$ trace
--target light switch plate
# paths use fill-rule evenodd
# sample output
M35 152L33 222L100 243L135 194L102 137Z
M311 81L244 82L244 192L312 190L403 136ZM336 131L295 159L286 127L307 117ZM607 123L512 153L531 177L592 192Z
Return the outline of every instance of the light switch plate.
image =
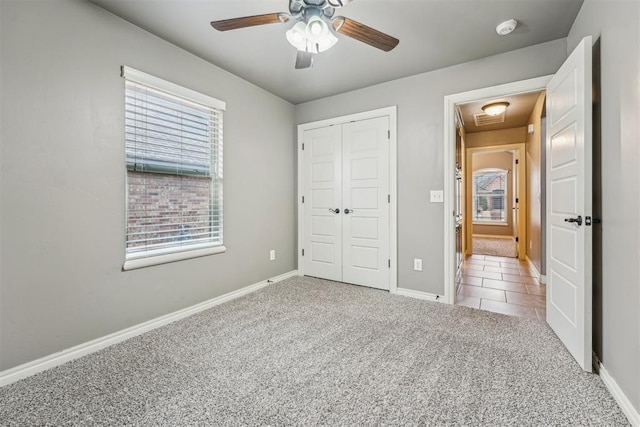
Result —
M430 202L433 203L443 203L444 199L443 192L443 190L432 190L430 193Z
M414 259L414 271L422 271L422 259Z

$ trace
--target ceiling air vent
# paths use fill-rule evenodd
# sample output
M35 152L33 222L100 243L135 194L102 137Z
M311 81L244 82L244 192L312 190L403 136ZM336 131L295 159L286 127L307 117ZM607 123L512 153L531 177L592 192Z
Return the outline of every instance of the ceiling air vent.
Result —
M496 124L500 124L505 122L506 112L496 115L489 115L484 113L480 113L474 114L474 120L476 126L484 126Z

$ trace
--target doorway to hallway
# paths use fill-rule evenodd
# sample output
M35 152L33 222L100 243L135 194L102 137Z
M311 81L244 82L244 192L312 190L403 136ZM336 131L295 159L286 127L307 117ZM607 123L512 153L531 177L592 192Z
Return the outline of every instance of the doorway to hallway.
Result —
M479 255L473 254L464 261L457 283L458 294L456 298L456 305L460 305L508 315L523 317L545 321L546 317L546 285L541 283L536 271L532 269L528 261L523 261L513 258Z

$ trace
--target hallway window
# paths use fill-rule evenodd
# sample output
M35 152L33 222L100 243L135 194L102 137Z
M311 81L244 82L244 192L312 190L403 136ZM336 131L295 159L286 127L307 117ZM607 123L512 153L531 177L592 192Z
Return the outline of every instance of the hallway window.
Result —
M125 143L127 178L127 221L125 270L223 252L222 131L222 111L224 103L173 84L125 67L122 72L125 79Z
M507 185L507 171L503 170L480 170L473 173L473 219L474 223L507 223L506 209Z

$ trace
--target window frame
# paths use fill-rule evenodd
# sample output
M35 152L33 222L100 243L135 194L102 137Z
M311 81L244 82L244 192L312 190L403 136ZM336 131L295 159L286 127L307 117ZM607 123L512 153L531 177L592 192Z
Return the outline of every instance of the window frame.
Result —
M202 105L220 112L220 133L216 143L218 152L215 166L213 156L211 160L211 169L219 171L219 178L213 175L209 178L212 186L210 193L212 209L217 202L223 208L223 194L222 155L223 139L222 135L223 119L222 115L226 108L226 103L214 98L134 69L123 65L121 71L121 77L134 83L180 98L185 101ZM124 163L125 175L125 260L123 266L123 271L130 270L222 253L226 251L222 234L220 244L214 244L206 242L156 249L136 254L128 253L127 240L129 225L129 174L131 170L128 166L125 149L125 159ZM219 196L214 195L213 185L218 185ZM144 171L144 173L151 173L160 174L156 171ZM219 216L222 221L223 212L219 212ZM219 226L222 233L224 222Z
M471 205L472 213L472 221L473 225L490 226L509 226L508 211L508 188L509 170L494 168L487 168L474 171L473 170L471 184L471 193L472 201ZM503 199L504 220L498 220L494 221L490 220L482 220L476 219L477 212L476 209L476 184L475 179L476 175L487 175L489 174L503 174L505 178L504 181L505 185L504 192L501 196Z

